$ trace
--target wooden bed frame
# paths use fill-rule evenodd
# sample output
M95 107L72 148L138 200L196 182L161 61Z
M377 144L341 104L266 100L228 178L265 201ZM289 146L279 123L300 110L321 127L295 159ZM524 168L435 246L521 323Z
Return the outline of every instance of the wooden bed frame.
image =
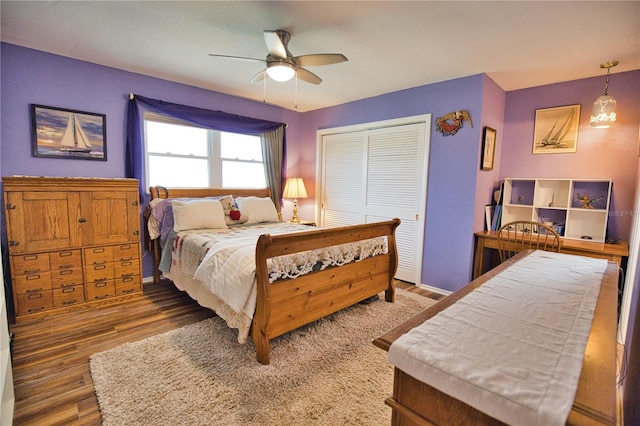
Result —
M384 291L386 302L393 302L395 291L393 281L397 268L397 253L395 237L395 231L400 222L398 218L389 221L309 231L291 234L276 235L264 234L259 237L256 248L257 303L250 334L256 348L256 359L263 364L270 364L270 340ZM267 268L267 259L274 257L373 238L387 236L388 252L356 262L311 273L295 278L269 283ZM197 189L152 187L150 191L152 198L169 198L219 196L225 195L270 197L270 189L225 189L215 188ZM160 282L159 262L160 258L160 248L159 239L151 241L147 237L147 249L151 254L154 265L154 282Z

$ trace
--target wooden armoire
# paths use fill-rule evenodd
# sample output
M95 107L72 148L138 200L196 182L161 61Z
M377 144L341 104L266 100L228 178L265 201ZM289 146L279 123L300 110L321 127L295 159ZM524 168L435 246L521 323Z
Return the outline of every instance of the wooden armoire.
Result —
M4 197L11 279L16 321L40 317L44 314L74 310L107 301L111 302L142 293L141 269L140 210L137 179L77 178L11 176L3 177Z

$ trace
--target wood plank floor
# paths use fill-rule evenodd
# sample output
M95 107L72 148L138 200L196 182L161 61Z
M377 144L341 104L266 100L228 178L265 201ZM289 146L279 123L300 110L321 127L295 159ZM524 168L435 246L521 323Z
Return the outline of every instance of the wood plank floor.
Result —
M10 325L13 336L13 368L15 396L14 425L101 425L101 419L89 369L89 358L92 354L184 326L211 317L213 312L199 306L184 293L179 291L170 283L145 286L144 295L121 303L49 317L33 323ZM420 289L413 285L398 281L396 286L438 300L445 296Z

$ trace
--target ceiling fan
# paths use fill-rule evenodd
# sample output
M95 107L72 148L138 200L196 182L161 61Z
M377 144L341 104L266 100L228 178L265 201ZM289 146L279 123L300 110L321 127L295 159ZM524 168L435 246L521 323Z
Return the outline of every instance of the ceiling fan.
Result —
M288 43L291 37L290 33L284 30L276 30L274 31L264 31L264 40L269 54L263 59L224 55L214 54L208 54L214 57L228 58L258 62L266 64L266 69L261 71L251 79L251 83L263 80L267 75L274 80L283 82L287 81L295 76L299 79L318 86L323 80L315 74L302 67L309 66L317 66L333 64L347 61L348 60L343 54L312 54L297 56L293 56L288 49Z

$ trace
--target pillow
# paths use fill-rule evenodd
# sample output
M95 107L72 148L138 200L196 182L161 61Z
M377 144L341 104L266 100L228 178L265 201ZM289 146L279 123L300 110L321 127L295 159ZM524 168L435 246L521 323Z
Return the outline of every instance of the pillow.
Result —
M223 207L225 216L225 221L226 225L232 225L245 223L248 221L248 217L246 215L242 215L240 211L236 206L232 196L228 195L220 198L220 201Z
M204 199L200 200L181 201L175 200L172 202L174 218L174 231L179 232L184 230L203 229L227 228L224 219L224 213L222 205L219 200Z
M253 196L249 197L238 197L236 200L238 207L242 214L248 218L247 224L251 224L265 222L278 222L279 220L277 211L273 202L269 197L262 198Z

